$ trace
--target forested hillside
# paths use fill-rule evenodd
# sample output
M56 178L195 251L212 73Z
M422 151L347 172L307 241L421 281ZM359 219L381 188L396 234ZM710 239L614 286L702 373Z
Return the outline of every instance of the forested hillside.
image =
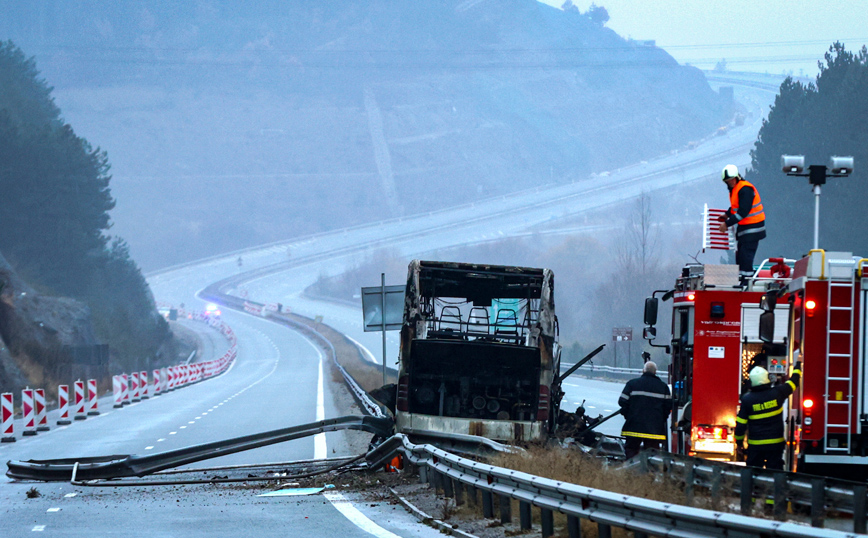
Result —
M232 249L402 214L413 214L543 184L572 181L665 153L709 134L732 119L734 104L711 89L698 69L681 65L651 41L628 40L607 28L601 11L559 10L533 0L402 2L371 0L241 2L237 0L184 2L100 3L77 1L16 2L0 0L0 32L35 54L79 130L111 152L118 205L112 216L142 265L151 268Z
M17 317L15 309L32 308L37 318L31 322L43 327L52 318L63 324L58 311L39 312L37 303L23 303L29 293L47 297L69 297L89 306L91 319L87 320L87 307L75 307L85 334L59 343L81 345L110 344L112 361L123 367L132 360L153 356L171 338L167 324L157 312L149 289L125 242L107 234L111 224L109 213L115 203L109 188L109 167L106 152L94 148L65 122L53 100L50 87L40 76L35 64L14 43L0 41L0 210L0 261L5 257L1 275L8 288L2 291L0 310L0 333L12 353L26 353L28 361L45 363L55 359L55 349L41 357L38 347L15 341L20 336L10 322ZM19 277L25 281L17 290L12 287ZM45 307L62 303L46 300ZM63 332L56 326L50 330Z
M868 72L868 51L864 46L856 53L846 50L843 44L835 43L826 55L815 83L806 85L789 79L782 84L774 105L762 127L752 155L752 168L745 177L759 187L767 217L768 238L760 243L760 257L785 255L794 259L803 255L813 246L814 195L806 178L785 176L781 171L780 158L782 154L804 154L807 164L826 165L832 155L855 156L855 171L849 178L831 179L822 187L820 218L820 249L848 251L861 256L868 256L868 235L862 233L868 197Z

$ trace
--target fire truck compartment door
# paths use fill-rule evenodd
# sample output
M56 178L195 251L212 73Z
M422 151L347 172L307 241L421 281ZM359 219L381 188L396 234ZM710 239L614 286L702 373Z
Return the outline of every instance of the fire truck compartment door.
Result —
M746 340L750 343L757 343L761 342L759 335L759 318L763 311L758 307L746 306L742 305L742 322L741 326L742 334L742 341ZM783 343L787 335L789 321L786 309L781 309L775 313L774 343Z

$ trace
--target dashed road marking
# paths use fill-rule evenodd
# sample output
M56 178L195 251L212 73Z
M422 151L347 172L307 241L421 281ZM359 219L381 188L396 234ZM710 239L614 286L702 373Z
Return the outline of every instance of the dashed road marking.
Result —
M47 509L48 514L49 513L58 512L62 509L58 507L54 507Z
M161 442L165 441L165 438L161 438L157 440L157 442Z
M37 525L32 528L33 533L34 532L41 532L45 530L46 525Z
M74 497L77 495L77 492L71 492L73 493L68 493L64 495L65 498L69 498Z
M145 450L150 450L154 448L154 446L149 446L145 447Z
M175 431L173 431L168 434L170 435L174 435L178 432Z

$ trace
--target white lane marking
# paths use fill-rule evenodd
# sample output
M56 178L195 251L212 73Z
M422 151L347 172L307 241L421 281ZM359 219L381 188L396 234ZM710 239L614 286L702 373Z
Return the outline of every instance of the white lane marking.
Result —
M173 431L168 434L170 435L174 435L178 432L175 431Z
M47 510L48 513L59 512L61 509L58 507L52 507Z
M45 530L46 525L37 525L32 528L33 533L34 532L41 532Z
M610 409L604 409L604 412L612 412L612 410Z
M323 495L335 508L351 522L359 528L368 533L378 538L399 538L397 535L379 526L362 513L340 493L334 492L324 492Z
M201 414L200 416L195 417L195 420L198 420L202 418Z
M194 421L188 421L188 424L193 424L196 422ZM198 417L196 418L200 418L202 417Z
M145 447L145 450L150 450L154 448L154 446L149 446Z
M161 442L165 441L165 438L161 438L157 440L157 442Z
M185 429L188 427L186 426L182 426L178 429Z
M317 394L316 421L321 421L325 419L324 400L324 387L323 364L322 355L320 355L318 370L318 385ZM314 459L323 459L328 456L325 432L314 435Z
M77 495L77 492L71 492L73 493L68 493L64 495L65 498L69 498L74 497Z

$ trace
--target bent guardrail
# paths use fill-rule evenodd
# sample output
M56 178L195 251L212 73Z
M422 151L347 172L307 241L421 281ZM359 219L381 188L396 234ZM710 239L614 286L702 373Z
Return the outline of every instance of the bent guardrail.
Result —
M71 481L75 468L77 480L99 480L137 476L139 477L167 469L295 439L311 436L319 433L350 429L364 431L383 437L390 436L394 428L392 419L367 416L345 416L336 418L214 442L144 456L132 455L115 455L111 456L46 460L8 461L6 475L11 478L44 481Z
M494 494L500 499L501 519L511 519L509 499L517 499L520 504L522 527L530 525L530 506L537 506L541 511L542 536L551 536L554 532L553 512L567 515L567 530L571 538L580 536L579 519L587 519L599 525L600 536L610 536L612 527L623 528L640 535L699 537L752 536L799 538L841 538L858 536L856 534L719 512L649 500L558 481L469 460L429 445L414 445L403 434L397 434L369 453L367 459L369 466L379 468L400 452L410 462L420 467L422 478L441 488L448 497L468 493L468 500L476 502L477 492L481 492L484 517L494 517Z

